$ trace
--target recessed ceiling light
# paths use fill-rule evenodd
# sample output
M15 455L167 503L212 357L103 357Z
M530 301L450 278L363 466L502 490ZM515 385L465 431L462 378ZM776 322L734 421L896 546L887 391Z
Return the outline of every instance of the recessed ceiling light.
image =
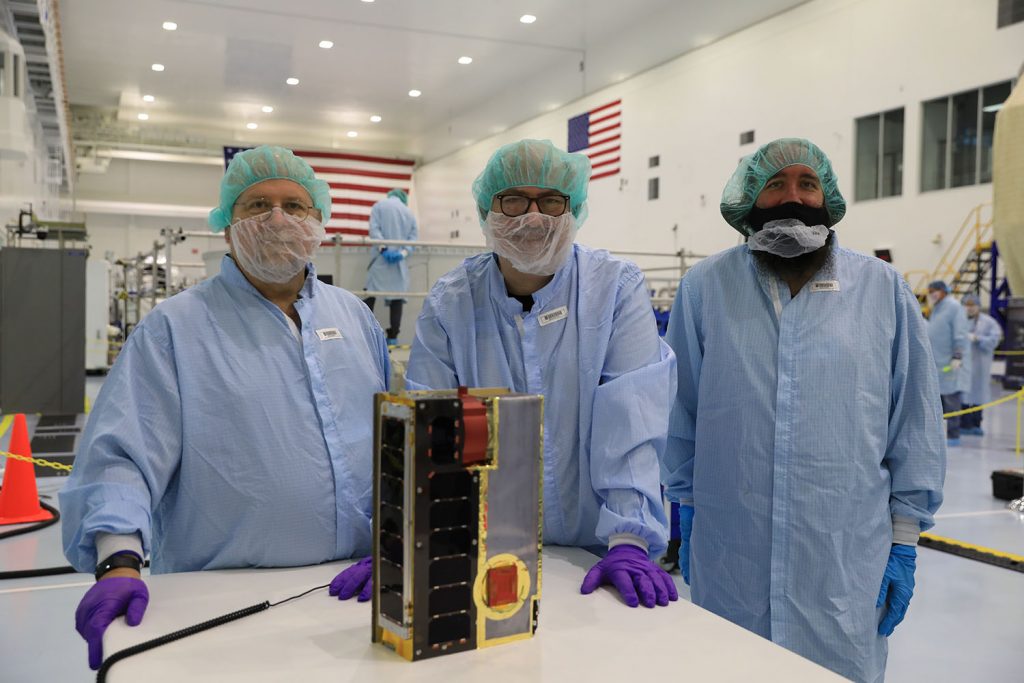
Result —
M347 133L347 137L352 138L358 137L358 132L356 131L348 131Z
M299 79L294 77L290 77L286 79L286 84L291 85L298 85L300 81L299 80Z
M421 91L414 89L413 89L408 92L409 96L414 98L417 97L421 96Z
M534 23L537 19L535 15L525 14L520 17L519 22L526 24L530 24Z
M367 3L371 3L375 1L373 0L362 0L362 2Z
M321 40L318 45L321 48L326 49L331 49L334 45L333 41L328 40Z
M381 122L382 118L381 116L377 115L372 115L369 120L373 123L377 123Z
M462 56L457 59L459 64L464 65L468 65L473 62L473 58L468 56Z
M155 101L155 97L147 94L142 96L142 99L144 102L151 103Z
M138 120L143 121L145 121L149 119L149 114L145 113L139 113L137 116Z
M271 113L274 111L274 107L267 105L266 105L261 108L262 113Z
M258 128L258 124L254 122L250 122L246 124L247 129L252 130L254 130Z
M162 25L162 29L169 31L175 31L178 27L177 23L170 21L165 21Z
M163 64L155 63L151 65L151 67L152 71L159 72L161 72L165 70L165 66Z

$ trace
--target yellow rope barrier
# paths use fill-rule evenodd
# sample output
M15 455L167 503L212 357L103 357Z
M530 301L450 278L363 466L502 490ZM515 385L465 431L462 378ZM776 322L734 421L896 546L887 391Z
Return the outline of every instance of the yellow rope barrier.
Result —
M0 451L0 456L31 463L37 465L61 471L72 472L73 466L40 458L29 457L4 451Z
M1021 445L1022 427L1022 411L1024 411L1024 387L1018 391L1005 397L989 403L958 411L943 414L943 418L949 418L982 411L983 409L1011 401L1016 399L1017 403L1016 437L1015 442L1015 455L1020 456L1022 451Z
M1013 356L1019 356L1024 355L1024 350L1007 350L1003 351L999 350L992 352L996 355Z
M4 435L13 422L14 414L3 417L0 421L0 439Z

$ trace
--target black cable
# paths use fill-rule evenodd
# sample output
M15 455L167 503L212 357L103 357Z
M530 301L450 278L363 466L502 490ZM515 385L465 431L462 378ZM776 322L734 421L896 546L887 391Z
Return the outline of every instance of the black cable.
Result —
M5 580L31 578L68 574L73 574L77 572L71 565L62 566L0 572L0 580Z
M96 683L104 683L110 668L117 662L132 656L161 646L202 632L227 623L246 617L299 598L327 587L331 584L325 584L307 590L299 594L286 598L274 603L267 601L227 614L212 619L130 647L119 651L106 658L97 673Z
M0 532L0 540L2 540L16 536L41 530L57 523L60 518L60 513L56 508L40 500L41 507L53 514L52 519L44 520L22 528Z

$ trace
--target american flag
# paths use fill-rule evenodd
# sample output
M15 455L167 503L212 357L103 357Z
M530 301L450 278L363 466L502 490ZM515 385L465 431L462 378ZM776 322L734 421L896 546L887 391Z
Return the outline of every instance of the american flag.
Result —
M621 130L621 98L596 108L568 120L568 151L585 153L591 160L593 169L592 181L618 174L620 170Z
M332 215L325 227L328 234L368 235L368 227L370 210L374 203L384 198L389 190L397 188L411 194L412 170L415 162L410 159L336 152L301 150L295 149L294 153L309 163L318 177L328 182L332 201ZM247 148L225 148L225 164L237 153Z

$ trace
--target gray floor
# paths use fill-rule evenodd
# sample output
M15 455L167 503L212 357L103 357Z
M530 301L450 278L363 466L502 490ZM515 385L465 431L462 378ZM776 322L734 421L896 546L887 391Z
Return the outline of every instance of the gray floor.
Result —
M891 638L887 681L891 683L966 681L1024 681L1024 648L1020 626L1024 613L1024 575L925 548L919 550L915 594L906 620ZM70 607L92 579L84 575L6 582L0 583L0 680L41 680L86 681L95 678L85 667L85 647L73 629L73 617ZM985 437L964 437L960 447L950 449L943 504L933 534L1024 556L1024 517L1007 511L1005 503L991 497L991 470L1024 466L1024 462L1013 454L1017 406L1011 402L985 412ZM0 571L63 564L56 526L42 532L0 542ZM64 480L55 478L39 479L40 494L53 497ZM86 392L93 402L103 379L89 378ZM50 655L40 659L32 648L43 649L43 642ZM55 586L50 590L19 592L28 587ZM9 433L0 439L0 449L6 449ZM685 662L675 673L685 675ZM30 430L34 425L36 416L29 416Z

